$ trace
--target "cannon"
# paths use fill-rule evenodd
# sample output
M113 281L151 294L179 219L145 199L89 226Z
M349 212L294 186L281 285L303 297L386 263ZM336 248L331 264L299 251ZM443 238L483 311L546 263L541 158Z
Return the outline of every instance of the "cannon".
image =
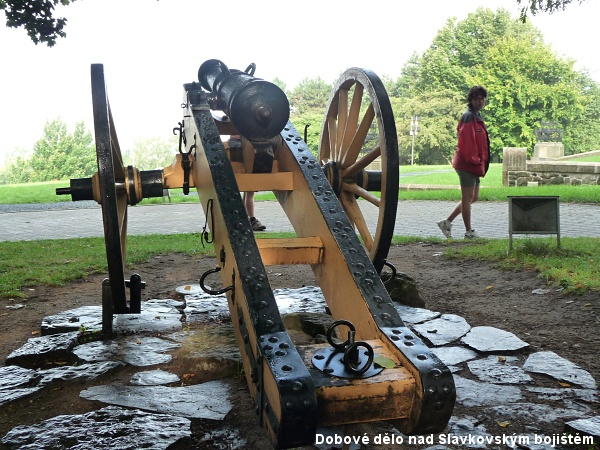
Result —
M137 273L126 281L124 261L126 246L127 208L150 196L160 197L164 188L196 189L211 234L218 266L200 277L201 287L208 275L219 274L224 288L215 293L225 293L243 364L244 373L260 426L264 426L275 448L290 448L313 443L317 426L391 420L405 435L442 432L452 414L456 392L451 372L402 321L380 277L391 242L396 214L398 190L398 147L392 109L381 80L370 70L350 68L341 75L330 97L323 122L318 157L314 155L289 119L289 103L284 93L273 84L254 77L254 64L243 70L230 70L222 61L208 60L199 67L198 80L183 86L183 118L177 129L181 146L173 164L159 171L140 171L123 163L107 96L103 65L92 64L91 73L98 172L89 179L71 180L70 187L56 192L71 195L73 200L96 199L102 207L109 275L103 286L103 333L109 338L112 314L137 312L143 283ZM267 274L266 265L310 264L333 319L325 344L295 345L285 328ZM292 224L297 237L286 239L257 239L251 228L240 194L249 191L272 191ZM220 136L233 134L242 136L242 150L229 149ZM375 229L369 229L364 218L376 209L378 220ZM375 160L380 162L380 170L369 170ZM129 303L126 294L128 284L131 291Z

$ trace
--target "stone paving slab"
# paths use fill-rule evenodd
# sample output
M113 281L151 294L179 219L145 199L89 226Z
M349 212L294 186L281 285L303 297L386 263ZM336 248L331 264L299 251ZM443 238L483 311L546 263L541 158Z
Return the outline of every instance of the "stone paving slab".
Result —
M100 208L78 208L72 203L72 209L62 210L48 210L0 213L0 241L30 241L44 239L56 239L80 237L103 237L102 213ZM196 233L200 232L205 222L205 216L199 204L195 202L128 207L128 235ZM399 201L394 233L398 235L428 237L443 237L436 223L447 216L457 203L448 201ZM600 205L590 204L560 204L560 225L562 237L600 237ZM494 238L508 238L508 202L478 202L473 205L473 225L481 237ZM293 228L279 204L272 201L262 201L255 204L255 214L270 232L292 232ZM376 208L365 202L366 217L372 227L377 217ZM462 221L459 216L454 226L454 237L462 240ZM374 214L367 213L372 206ZM518 238L528 235L514 235Z

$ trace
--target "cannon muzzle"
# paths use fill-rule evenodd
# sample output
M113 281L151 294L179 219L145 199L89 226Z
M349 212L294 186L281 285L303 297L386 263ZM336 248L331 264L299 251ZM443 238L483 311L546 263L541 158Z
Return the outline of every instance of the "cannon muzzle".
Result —
M214 94L213 101L215 109L221 110L228 115L238 131L250 141L266 141L278 135L288 122L290 109L288 100L284 92L274 84L253 76L254 67L253 63L244 71L233 69L228 69L224 63L215 59L211 59L204 62L200 67L198 73L199 82L204 89Z

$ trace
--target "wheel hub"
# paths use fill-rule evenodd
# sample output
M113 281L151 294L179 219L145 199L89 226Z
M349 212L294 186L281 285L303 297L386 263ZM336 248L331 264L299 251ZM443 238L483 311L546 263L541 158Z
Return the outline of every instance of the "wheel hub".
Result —
M341 196L342 188L342 178L341 174L342 168L337 162L333 161L328 161L322 168L325 176L332 187L337 197Z

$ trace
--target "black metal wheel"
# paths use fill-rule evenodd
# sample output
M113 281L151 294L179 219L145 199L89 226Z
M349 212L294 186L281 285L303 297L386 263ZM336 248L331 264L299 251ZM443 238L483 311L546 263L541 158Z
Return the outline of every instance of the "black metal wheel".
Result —
M127 212L128 198L126 182L132 178L127 176L124 166L108 100L103 65L99 64L91 64L91 78L95 136L101 203L110 286L115 314L128 312L124 271L125 267L127 226Z
M327 106L322 128L319 150L319 159L327 178L337 195L347 215L357 231L377 271L381 272L391 244L396 219L399 184L399 164L397 136L393 113L387 92L378 76L370 71L358 68L352 68L345 71L335 85ZM365 218L377 215L376 225L370 225ZM380 192L378 196L372 192Z

